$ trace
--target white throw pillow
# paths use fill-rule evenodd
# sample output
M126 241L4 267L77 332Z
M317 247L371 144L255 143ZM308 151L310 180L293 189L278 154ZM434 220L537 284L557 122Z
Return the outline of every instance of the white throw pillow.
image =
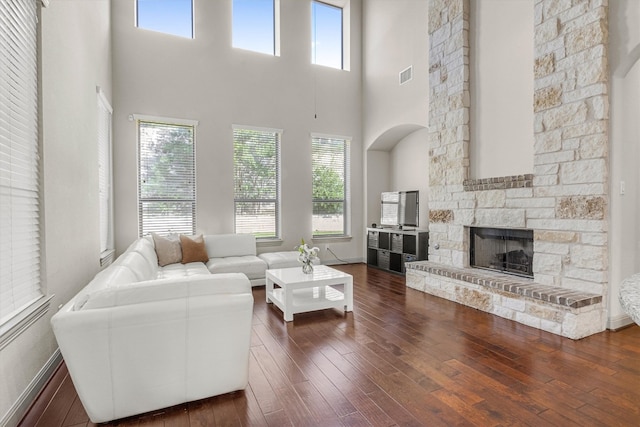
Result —
M156 253L158 260L158 265L165 266L169 264L178 263L182 262L182 255L181 244L178 235L172 235L165 237L159 235L155 233L152 233Z

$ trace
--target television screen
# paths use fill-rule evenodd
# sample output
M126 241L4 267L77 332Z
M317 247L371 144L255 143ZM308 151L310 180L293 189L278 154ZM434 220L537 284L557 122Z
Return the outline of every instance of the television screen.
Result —
M400 196L398 218L398 224L402 226L407 226L418 227L419 223L419 213L418 209L419 205L419 195L418 191L408 191L404 192L400 192Z

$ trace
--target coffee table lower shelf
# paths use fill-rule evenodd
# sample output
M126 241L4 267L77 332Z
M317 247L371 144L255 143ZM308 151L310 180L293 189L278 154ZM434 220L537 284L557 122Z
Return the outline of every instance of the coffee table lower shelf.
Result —
M353 285L352 276L326 266L321 265L314 268L314 273L308 275L301 273L301 268L267 270L266 285L266 302L275 304L283 313L285 321L293 321L293 314L332 308L344 309L344 311L353 311ZM344 285L344 291L335 288L334 285Z

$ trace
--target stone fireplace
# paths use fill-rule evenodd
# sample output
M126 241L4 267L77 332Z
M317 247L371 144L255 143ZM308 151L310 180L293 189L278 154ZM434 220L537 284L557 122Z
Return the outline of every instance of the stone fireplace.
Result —
M470 227L470 266L483 269L511 274L524 277L533 278L532 264L533 260L533 230L527 230L479 227Z
M407 264L407 286L556 334L577 339L605 330L608 287L608 131L607 6L601 2L581 2L574 7L561 9L565 2L539 0L535 2L534 55L534 151L533 172L515 176L470 179L470 141L469 20L469 0L464 0L430 1L429 18L430 47L429 148L429 260ZM526 229L533 232L532 278L507 275L500 272L471 268L470 227Z

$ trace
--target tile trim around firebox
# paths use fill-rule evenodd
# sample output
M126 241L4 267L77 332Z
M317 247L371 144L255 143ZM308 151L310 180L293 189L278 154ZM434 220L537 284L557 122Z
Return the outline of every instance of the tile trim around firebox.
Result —
M463 187L464 191L475 191L492 190L516 188L528 188L533 187L533 174L525 174L523 175L518 175L477 179L467 179L463 181Z
M579 339L598 332L602 313L602 296L596 294L540 284L528 279L516 277L510 275L476 269L462 269L428 261L405 263L406 271L406 283L408 287L522 323L543 330L574 339Z

